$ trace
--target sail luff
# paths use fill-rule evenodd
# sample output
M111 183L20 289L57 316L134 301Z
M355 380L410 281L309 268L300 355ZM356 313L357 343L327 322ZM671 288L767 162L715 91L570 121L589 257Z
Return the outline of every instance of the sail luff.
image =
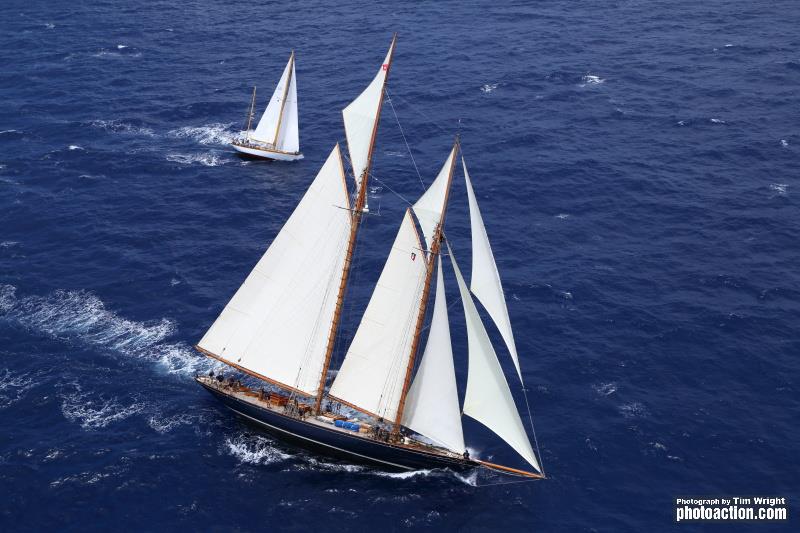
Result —
M398 434L400 429L407 396L411 381L415 361L426 312L432 277L441 245L446 212L450 189L455 166L453 160L459 146L459 140L457 136L447 161L450 163L449 173L445 187L443 202L438 222L434 232L428 255L427 270L424 287L417 318L417 322L413 339L401 394L393 429L394 435Z
M288 79L283 93L280 110L278 114L278 120L272 145L277 147L277 142L281 129L281 125L283 121L283 116L290 87L293 81L294 67L294 59L295 55L293 50L292 50L289 61L288 72Z
M523 382L513 331L511 327L509 315L502 284L483 220L466 166L462 155L462 162L469 203L472 246L472 270L470 284L470 290L482 304L496 325L508 349L514 364L519 380Z
M385 93L385 86L388 78L392 63L395 46L397 37L397 33L394 33L390 47L390 53L386 66L381 95L379 100L373 129L370 140L366 166L362 177L363 187L366 188L369 174L371 167L373 154L382 110L382 105Z
M541 468L532 448L504 374L485 328L448 243L448 251L459 288L464 309L468 337L469 365L467 386L463 407L463 413L482 423L507 443L540 473Z

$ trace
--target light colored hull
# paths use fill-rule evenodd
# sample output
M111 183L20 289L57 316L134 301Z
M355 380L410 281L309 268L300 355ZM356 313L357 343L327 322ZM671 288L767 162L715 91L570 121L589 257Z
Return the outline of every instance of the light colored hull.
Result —
M252 146L246 146L234 143L232 143L233 148L240 153L259 158L284 161L295 161L303 158L303 155L299 153L291 153Z

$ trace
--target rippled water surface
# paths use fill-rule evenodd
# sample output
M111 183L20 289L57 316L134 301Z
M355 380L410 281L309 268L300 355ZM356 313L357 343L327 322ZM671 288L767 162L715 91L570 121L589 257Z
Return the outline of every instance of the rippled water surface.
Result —
M412 529L611 531L671 530L674 496L772 494L798 502L800 255L798 242L800 126L800 10L794 1L447 2L414 4L218 2L5 0L0 7L0 449L0 524L3 529L113 530ZM335 142L344 140L340 110L372 78L394 31L400 32L389 94L425 183L431 183L458 131L503 278L546 471L544 482L507 484L507 477L430 471L394 474L337 462L282 444L236 421L191 380L212 366L191 349L282 225ZM370 215L362 231L339 357L351 337L405 208L422 190L391 108L387 104L378 140ZM249 162L234 156L226 144L242 123L253 84L265 100L293 48L296 52L303 160L292 164ZM465 189L459 177L454 186L447 232L468 271L469 233ZM521 465L512 452L479 425L466 420L467 443L481 457ZM466 382L466 340L453 280L448 278L458 380Z

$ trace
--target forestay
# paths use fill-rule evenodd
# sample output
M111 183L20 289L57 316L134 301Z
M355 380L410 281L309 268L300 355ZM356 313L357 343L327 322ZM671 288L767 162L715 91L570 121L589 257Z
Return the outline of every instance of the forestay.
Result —
M200 342L199 347L225 360L273 380L312 395L317 392L343 266L345 245L350 230L349 204L340 150L337 144L295 210L253 270Z
M463 453L465 449L453 359L446 298L441 261L440 257L437 261L437 279L434 306L427 342L421 362L407 396L402 424L455 452Z
M468 339L469 364L467 385L463 409L463 413L482 423L505 441L538 471L541 470L524 428L506 380L487 333L448 243L448 251L458 284L465 313Z
M357 187L360 187L362 176L369 166L369 162L378 125L383 97L385 83L390 67L396 39L393 39L388 52L376 76L364 91L343 110L343 118L349 153L354 176L356 180Z
M437 225L440 223L447 199L457 146L457 143L452 149L437 177L431 185L413 206L414 212L418 220L429 249L430 249Z
M273 145L280 150L293 153L299 151L299 136L296 77L295 72L294 53L292 53L279 82L261 119L250 137L258 141Z
M402 391L427 269L419 238L409 209L407 211L373 293L341 367L330 389L330 395L365 411L388 420L394 420Z
M472 292L484 306L487 312L497 326L513 360L518 376L522 383L522 377L513 332L511 326L506 302L499 274L488 237L463 157L462 163L468 196L471 228L472 250L472 269L470 287Z

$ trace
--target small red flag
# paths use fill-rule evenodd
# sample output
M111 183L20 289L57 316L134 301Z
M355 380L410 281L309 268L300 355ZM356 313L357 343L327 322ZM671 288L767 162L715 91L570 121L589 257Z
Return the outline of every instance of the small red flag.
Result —
M414 253L412 253L411 256L412 261L414 261L416 257L416 254Z
M382 66L382 70L387 71L388 69L388 64L383 64Z

